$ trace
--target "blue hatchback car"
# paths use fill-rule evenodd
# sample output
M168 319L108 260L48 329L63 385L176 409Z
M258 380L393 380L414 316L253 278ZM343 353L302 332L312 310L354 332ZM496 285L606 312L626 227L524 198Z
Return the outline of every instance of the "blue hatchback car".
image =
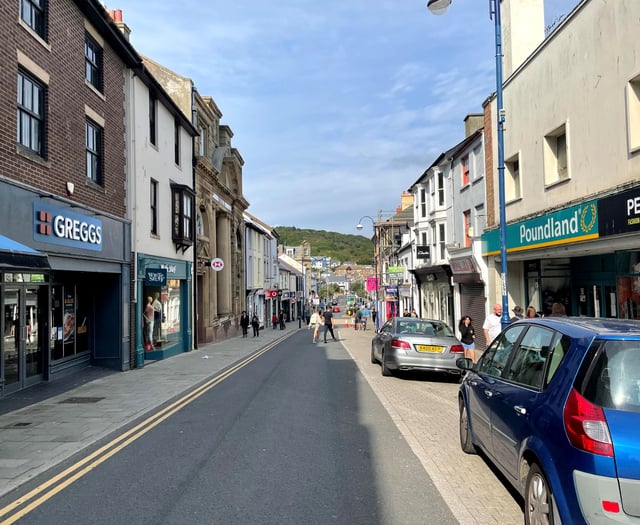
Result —
M526 524L579 524L640 523L640 321L563 317L527 319L516 322L507 327L489 347L475 365L469 359L459 358L457 365L467 373L459 389L460 441L463 452L474 453L480 448L524 498L524 520Z

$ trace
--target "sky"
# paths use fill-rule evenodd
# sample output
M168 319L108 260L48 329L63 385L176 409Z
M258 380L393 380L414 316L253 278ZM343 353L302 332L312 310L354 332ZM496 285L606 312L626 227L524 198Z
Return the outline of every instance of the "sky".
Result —
M495 89L495 40L488 0L455 0L444 15L436 16L426 9L426 0L180 0L104 0L107 9L123 9L123 20L132 31L130 39L137 51L183 76L191 78L201 96L212 96L223 114L221 124L229 125L234 134L232 145L243 157L243 194L250 204L247 211L272 227L287 226L372 236L372 219L387 218L399 207L402 192L408 190L440 154L464 139L464 119L469 113L482 113L482 103ZM568 14L580 0L545 0L545 26ZM365 229L355 230L359 220Z

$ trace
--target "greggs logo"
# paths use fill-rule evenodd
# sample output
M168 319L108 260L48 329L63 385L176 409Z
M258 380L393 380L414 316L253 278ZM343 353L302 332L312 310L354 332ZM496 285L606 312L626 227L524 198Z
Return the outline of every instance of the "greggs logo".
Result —
M34 203L35 221L35 228L34 235L35 239L40 241L100 251L102 247L102 222L96 219L44 204Z

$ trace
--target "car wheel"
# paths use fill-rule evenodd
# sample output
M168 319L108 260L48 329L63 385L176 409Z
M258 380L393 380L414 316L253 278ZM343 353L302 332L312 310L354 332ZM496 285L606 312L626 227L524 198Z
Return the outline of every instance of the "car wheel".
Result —
M530 468L526 481L524 498L525 516L525 525L529 525L546 524L553 525L554 521L553 510L553 494L544 474L537 463L533 463Z
M475 446L472 441L466 405L463 400L460 400L460 408L459 431L461 449L468 454L474 454L477 452Z
M384 355L384 351L381 355L380 363L382 376L388 377L392 375L392 371L388 368L385 362Z
M372 343L371 348L371 362L372 364L376 364L378 362L376 358L375 359L374 346Z

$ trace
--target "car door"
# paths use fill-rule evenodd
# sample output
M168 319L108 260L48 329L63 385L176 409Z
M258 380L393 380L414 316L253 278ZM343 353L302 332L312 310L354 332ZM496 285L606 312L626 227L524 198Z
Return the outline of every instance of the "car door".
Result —
M497 390L496 386L508 361L515 342L524 329L524 325L514 325L499 335L484 353L477 365L477 372L471 375L466 382L468 389L468 402L471 425L475 443L481 446L488 455L493 456L493 448L491 434L491 414L494 403L494 396Z
M537 431L533 427L532 414L541 401L544 372L556 332L543 326L531 325L512 350L512 357L500 380L495 382L491 418L493 454L496 463L515 481L518 477L519 460L521 443Z
M381 360L382 354L387 343L391 338L392 325L392 321L390 320L384 324L376 334L373 339L374 353L376 359Z

